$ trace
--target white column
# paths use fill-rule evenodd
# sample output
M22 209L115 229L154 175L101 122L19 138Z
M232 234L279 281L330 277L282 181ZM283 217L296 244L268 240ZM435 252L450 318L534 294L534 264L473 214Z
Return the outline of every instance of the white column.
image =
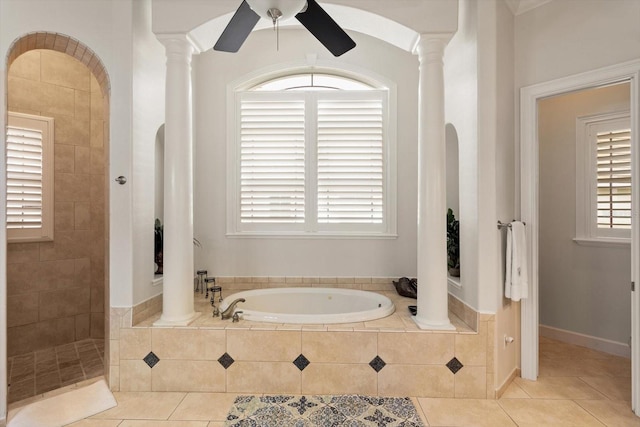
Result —
M198 315L194 312L193 275L193 208L192 134L191 63L193 48L185 34L158 37L165 47L167 56L165 122L164 185L164 237L163 260L163 313L155 325L186 325Z
M446 196L444 92L444 80L443 57L447 39L440 36L422 35L416 49L419 57L419 90L418 213L417 275L418 283L417 314L413 319L421 329L429 329L450 330L455 329L448 318L448 298L446 244Z

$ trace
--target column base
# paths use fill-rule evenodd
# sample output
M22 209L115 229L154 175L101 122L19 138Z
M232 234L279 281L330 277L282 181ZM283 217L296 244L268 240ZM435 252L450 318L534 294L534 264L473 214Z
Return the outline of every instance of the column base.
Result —
M199 317L203 313L199 312L193 312L192 314L176 319L169 319L165 318L164 313L160 319L153 323L153 326L169 327L172 326L187 326Z
M413 320L420 329L429 330L444 330L455 331L456 327L450 323L449 319L447 317L446 321L430 321L422 319L417 316L412 316Z

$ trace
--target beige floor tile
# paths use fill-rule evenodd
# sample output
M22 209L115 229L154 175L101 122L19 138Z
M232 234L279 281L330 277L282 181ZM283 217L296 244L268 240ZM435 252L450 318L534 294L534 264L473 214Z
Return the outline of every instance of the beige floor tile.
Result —
M164 421L152 420L154 421L146 420L125 420L117 427L207 427L208 422L204 421Z
M597 367L603 371L606 375L631 378L631 363L630 359L625 358L616 356L610 356L606 359L599 359L594 361Z
M68 427L115 427L119 426L122 420L106 420L90 419L86 419L68 425Z
M519 386L530 396L535 399L603 399L605 396L596 390L600 388L594 388L578 378L574 377L541 377L536 381L531 381L517 378L513 381Z
M595 426L602 427L601 423L576 403L569 400L520 399L502 399L497 402L504 410L515 422L520 427L584 427Z
M210 422L207 427L224 427L224 422L212 421L214 422Z
M442 399L422 398L418 400L421 407L430 426L442 426L489 427L516 426L498 404L496 400L468 399Z
M189 393L176 409L170 417L171 420L215 420L224 421L237 396L236 394L220 393Z
M587 376L598 376L605 375L604 367L604 359L582 359L560 358L553 358L541 356L539 360L539 377L559 377L578 376L582 375Z
M583 381L599 391L611 400L618 400L631 401L631 382L630 378L620 377L579 377Z
M427 419L422 408L422 407L419 402L419 399L415 397L412 397L411 400L421 421L422 421L425 426L428 426L429 424Z
M176 392L115 392L114 395L118 404L117 406L92 417L94 419L128 419L167 420L186 395L186 393Z
M563 342L540 336L539 345L540 357L559 358L584 359L590 358L593 359L605 359L609 356L605 353L594 350L584 347Z
M603 423L608 426L613 427L635 427L640 426L640 417L638 417L632 412L630 404L628 402L604 400L578 400L577 403Z
M517 398L521 398L526 399L531 397L519 386L514 382L512 382L505 391L501 397L502 398L506 399L508 398L512 399Z

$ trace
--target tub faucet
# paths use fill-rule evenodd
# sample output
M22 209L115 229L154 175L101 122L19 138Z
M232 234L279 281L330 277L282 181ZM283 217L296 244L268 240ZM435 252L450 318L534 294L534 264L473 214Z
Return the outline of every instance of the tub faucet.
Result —
M230 303L229 305L225 310L221 312L220 317L221 315L221 319L228 319L232 317L234 313L235 307L238 303L247 301L243 298L239 298Z

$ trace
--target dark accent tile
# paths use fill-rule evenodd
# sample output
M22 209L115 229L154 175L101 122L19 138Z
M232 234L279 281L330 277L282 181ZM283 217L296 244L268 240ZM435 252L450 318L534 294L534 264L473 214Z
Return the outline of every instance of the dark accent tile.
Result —
M383 359L378 356L376 356L369 364L376 372L380 372L386 365L386 363Z
M219 363L226 369L227 369L235 362L233 358L227 353L225 352L218 360Z
M449 361L446 365L453 374L456 374L459 370L463 368L464 365L455 357Z
M151 352L146 356L143 359L147 365L151 368L152 368L161 360L152 352Z
M293 362L294 365L301 371L303 371L310 363L310 361L302 354L300 354Z

